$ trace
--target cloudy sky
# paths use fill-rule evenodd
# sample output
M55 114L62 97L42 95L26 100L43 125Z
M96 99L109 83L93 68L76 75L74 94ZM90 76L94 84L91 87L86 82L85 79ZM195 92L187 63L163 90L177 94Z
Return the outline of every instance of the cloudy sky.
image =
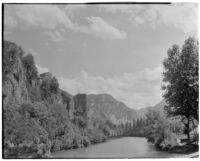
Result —
M162 79L161 75L162 71L162 62L166 54L167 49L174 44L182 44L187 37L197 35L197 19L198 5L190 3L178 3L180 4L160 5L136 5L132 4L92 5L79 4L67 5L16 5L6 4L4 7L4 39L15 42L20 45L28 52L34 55L37 66L40 73L49 71L58 78L61 88L72 94L81 93L107 93L131 107L137 109L158 103L162 98L162 93L161 89Z

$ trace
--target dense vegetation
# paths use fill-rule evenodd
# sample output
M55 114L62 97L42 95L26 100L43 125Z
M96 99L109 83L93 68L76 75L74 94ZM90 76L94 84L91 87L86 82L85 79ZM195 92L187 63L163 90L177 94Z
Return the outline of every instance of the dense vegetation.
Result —
M164 59L163 66L164 64L163 81L164 81L163 90L165 90L164 97L166 102L164 114L161 114L156 111L149 111L146 116L145 135L149 141L153 142L156 148L163 150L167 150L175 152L188 153L194 151L198 149L198 133L196 128L198 127L198 100L198 91L199 93L198 84L198 43L196 39L189 37L185 42L181 49L178 45L173 45L173 47L167 51L168 57ZM187 139L182 136L186 135Z
M130 135L130 128L133 128L132 123L134 110L129 109L123 104L118 102L108 95L94 96L88 96L85 94L80 94L73 96L60 89L57 79L50 74L52 73L44 73L39 75L32 55L24 52L22 48L11 42L4 41L3 46L3 128L3 141L4 149L3 154L5 158L37 158L50 157L51 152L60 150L83 147L95 143L102 142L111 137L118 137L126 135ZM104 98L109 105L110 109L105 103L103 106ZM128 119L123 119L125 110ZM91 103L95 100L95 107Z

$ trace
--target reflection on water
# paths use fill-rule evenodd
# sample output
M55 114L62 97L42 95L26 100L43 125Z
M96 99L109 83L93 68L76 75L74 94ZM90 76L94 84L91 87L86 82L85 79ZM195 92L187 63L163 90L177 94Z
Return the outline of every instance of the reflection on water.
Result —
M116 139L110 140L106 141L108 142L92 145L86 148L74 149L75 150L60 151L52 154L53 158L164 158L177 157L180 155L178 154L171 154L166 152L156 151L153 145L149 143L148 143L146 139L141 137L125 137Z

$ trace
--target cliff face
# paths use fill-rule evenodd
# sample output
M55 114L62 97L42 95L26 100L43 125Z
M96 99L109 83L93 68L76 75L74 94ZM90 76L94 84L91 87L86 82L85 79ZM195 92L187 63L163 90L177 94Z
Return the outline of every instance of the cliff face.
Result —
M3 77L2 88L3 94L2 92L3 98L3 105L4 107L9 104L20 104L23 102L30 101L30 99L27 88L27 83L26 85L27 80L21 59L22 59L22 55L24 54L21 48L17 46L13 43L10 43L6 41L4 42L3 51Z
M3 117L4 127L3 131L4 137L4 157L48 157L50 152L60 150L87 146L92 143L102 142L109 137L122 135L123 129L120 125L131 121L136 115L135 111L126 107L123 103L116 100L111 96L106 94L98 95L92 95L80 94L73 96L66 92L60 89L57 79L50 73L44 73L39 75L32 55L27 55L20 47L13 43L4 40L3 47L3 82Z
M73 137L65 138L62 137L68 135L72 136L75 131L79 134L79 127L72 123L75 112L73 96L60 89L56 78L51 75L51 73L46 73L38 75L37 69L35 65L33 55L25 55L24 51L20 47L13 43L4 40L3 47L3 70L2 74L3 78L2 83L3 106L4 136L4 144L5 148L4 153L5 157L10 157L19 155L21 157L27 157L26 152L22 149L28 146L30 151L35 151L35 155L42 155L41 148L30 149L36 146L40 145L42 149L46 149L46 152L63 148L67 145L73 146ZM68 141L72 138L72 142L61 144L62 140ZM19 150L17 153L15 149ZM67 128L69 132L67 133Z
M67 111L72 113L73 109L74 109L73 96L59 89L59 86L56 79L50 73L46 73L39 75L37 74L37 70L34 63L34 60L25 61L28 56L24 56L24 51L19 47L16 44L5 41L3 48L3 106L5 107L14 103L15 107L27 102L33 102L37 101L39 102L43 102L47 104L60 104L65 107ZM31 66L35 70L36 74L31 73ZM31 64L25 64L29 62Z

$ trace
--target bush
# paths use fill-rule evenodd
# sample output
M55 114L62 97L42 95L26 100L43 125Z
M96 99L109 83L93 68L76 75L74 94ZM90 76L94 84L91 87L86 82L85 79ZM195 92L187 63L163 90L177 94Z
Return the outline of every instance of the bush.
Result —
M84 136L83 139L83 145L86 147L90 145L91 143L88 137L86 136Z
M52 150L53 151L57 151L61 150L63 145L62 146L62 141L58 139L56 139L53 141Z

